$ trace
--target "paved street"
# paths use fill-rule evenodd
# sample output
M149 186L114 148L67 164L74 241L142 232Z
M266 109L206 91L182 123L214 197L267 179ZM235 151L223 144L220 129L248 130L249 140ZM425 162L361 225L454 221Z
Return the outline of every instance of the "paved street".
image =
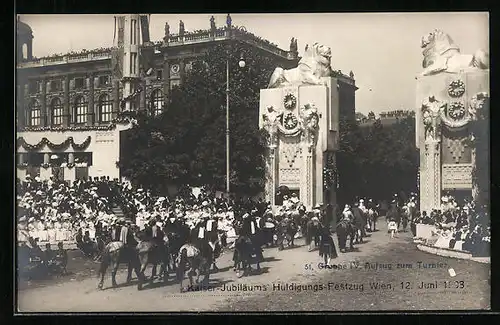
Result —
M230 266L231 252L224 254L220 259L218 265L222 270L212 275L209 290L200 292L179 293L179 286L171 281L165 286L159 283L138 292L134 283L125 286L125 274L122 269L118 274L117 280L120 286L114 289L110 288L110 278L106 277L105 290L98 291L96 269L99 264L77 258L69 263L69 271L74 273L64 278L41 282L21 283L18 298L20 311L27 312L146 311L267 311L388 310L395 309L416 310L485 309L490 307L489 265L468 261L444 258L417 251L408 233L401 233L399 238L391 240L383 230L372 234L364 244L357 245L354 252L343 254L331 262L338 267L326 270L317 266L321 261L317 251L310 252L303 246L283 251L267 248L264 253L266 260L262 265L262 273L238 279ZM451 266L458 275L451 277L448 272ZM427 288L418 289L423 280ZM405 268L397 268L397 263L404 264ZM82 268L78 272L73 267ZM438 288L430 288L434 284Z

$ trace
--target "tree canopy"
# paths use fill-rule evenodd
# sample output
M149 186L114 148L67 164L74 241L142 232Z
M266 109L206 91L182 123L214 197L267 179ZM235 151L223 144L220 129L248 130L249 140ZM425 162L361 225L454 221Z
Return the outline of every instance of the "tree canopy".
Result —
M258 128L259 92L261 88L265 88L272 72L276 66L276 62L268 56L242 42L234 42L217 45L209 49L201 59L193 62L191 70L186 73L184 82L178 87L172 90L164 113L155 118L143 115L138 119L139 124L126 133L121 151L120 164L124 176L139 184L145 184L163 192L167 184L181 185L186 184L198 185L209 184L221 190L225 189L226 169L226 83L226 62L225 58L229 58L230 84L230 143L231 191L251 195L257 193L263 189L265 148L263 134ZM242 56L247 66L240 68L238 64Z
M396 193L416 191L416 182L419 163L418 151L415 145L415 117L408 117L393 124L384 126L377 119L372 125L361 127L354 121L340 119L340 149L337 156L337 164L339 172L339 184L338 197L343 202L352 202L356 196L368 196L374 199L386 199Z

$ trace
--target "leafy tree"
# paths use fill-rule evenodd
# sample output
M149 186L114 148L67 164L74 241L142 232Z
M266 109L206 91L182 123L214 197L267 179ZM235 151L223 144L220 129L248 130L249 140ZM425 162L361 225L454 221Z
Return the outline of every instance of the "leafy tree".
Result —
M123 175L139 183L153 186L160 190L165 188L165 184L191 184L195 185L210 184L219 189L225 189L226 167L226 84L226 57L229 61L230 79L230 145L231 191L253 195L262 190L264 175L264 156L265 152L264 135L258 128L259 89L265 88L272 72L278 63L260 50L241 42L233 42L216 45L209 49L201 59L194 62L182 85L172 91L166 111L157 118L143 117L137 127L128 131L124 140L123 155L120 159ZM247 66L241 69L238 64L242 56Z
M475 148L476 153L475 158L475 163L472 174L473 180L473 184L475 184L477 196L475 199L476 206L481 209L484 206L489 206L489 189L490 185L489 168L489 98L486 98L484 108L477 112L477 119L472 122L472 133L474 137L473 145Z
M409 117L394 124L383 126L379 120L375 121L371 126L361 127L356 125L354 121L340 120L340 149L337 157L340 181L339 198L340 202L351 202L358 196L366 196L376 199L385 199L396 193L414 191L416 187L416 178L419 162L418 151L414 145L415 129L415 121L414 117Z

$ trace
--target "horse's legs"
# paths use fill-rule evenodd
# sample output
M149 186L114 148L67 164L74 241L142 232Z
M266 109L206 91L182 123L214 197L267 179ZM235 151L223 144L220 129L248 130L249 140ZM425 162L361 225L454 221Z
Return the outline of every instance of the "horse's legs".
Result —
M115 287L117 286L116 280L116 276L119 264L118 258L114 258L116 259L113 259L111 264L112 270L112 286Z
M129 283L131 282L132 276L132 270L133 266L131 261L128 261L127 278L126 282Z
M104 278L108 265L108 264L107 260L103 258L103 259L101 262L101 264L99 272L100 276L100 280L98 284L98 288L101 289L103 288Z

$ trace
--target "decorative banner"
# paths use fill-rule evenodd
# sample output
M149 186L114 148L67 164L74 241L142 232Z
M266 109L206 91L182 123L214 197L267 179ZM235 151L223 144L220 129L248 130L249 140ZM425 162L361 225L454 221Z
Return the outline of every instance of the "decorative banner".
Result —
M62 150L70 145L76 150L82 150L89 146L92 137L88 136L85 141L80 144L75 143L73 137L68 137L66 140L59 144L55 144L51 142L45 137L42 138L40 142L34 145L29 144L25 141L23 137L17 138L17 146L18 148L22 146L25 150L30 151L36 151L42 149L46 144L49 149L54 150Z

